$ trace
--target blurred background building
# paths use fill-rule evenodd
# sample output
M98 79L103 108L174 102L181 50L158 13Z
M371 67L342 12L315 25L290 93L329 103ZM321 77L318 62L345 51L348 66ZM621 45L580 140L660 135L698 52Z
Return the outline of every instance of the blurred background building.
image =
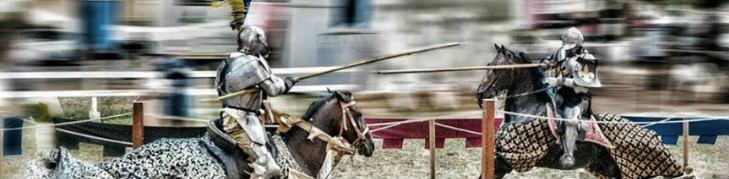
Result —
M465 42L465 46L406 57L344 73L339 73L305 81L301 85L322 88L326 86L352 89L366 93L387 93L392 105L413 103L421 92L432 94L431 103L452 108L474 104L471 96L483 72L464 72L381 76L370 74L373 70L452 67L484 65L493 58L493 44L503 44L512 50L528 52L533 60L538 60L559 47L559 34L568 27L577 26L586 36L586 47L599 58L601 74L606 87L595 92L597 105L606 106L628 102L634 105L606 112L670 111L687 102L698 105L697 111L724 111L729 100L727 64L729 43L729 7L725 1L705 0L678 1L672 0L629 1L625 0L461 0L271 0L254 2L245 23L261 26L265 29L274 52L269 62L274 68L325 67L350 63L360 58L371 57L413 47L449 41ZM154 89L163 93L187 93L177 88L190 88L189 93L198 93L197 89L212 89L212 79L210 73L227 54L235 49L235 34L228 26L230 10L227 6L212 8L208 0L135 0L113 1L41 0L5 0L0 3L0 56L3 71L2 86L5 101L49 92L48 97L57 97L57 91L90 90L141 90ZM108 72L109 78L84 76L47 78L26 76L31 72ZM186 74L175 76L175 80L166 79L167 64L176 59L184 62ZM118 72L141 72L132 74L113 76ZM191 78L181 82L179 77ZM294 72L282 75L299 75ZM216 95L207 91L206 96Z

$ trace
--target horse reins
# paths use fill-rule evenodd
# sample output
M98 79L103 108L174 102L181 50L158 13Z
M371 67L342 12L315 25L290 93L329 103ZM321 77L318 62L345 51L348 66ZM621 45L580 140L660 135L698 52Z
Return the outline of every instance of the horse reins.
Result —
M356 132L358 138L355 141L351 142L349 141L352 147L356 147L361 144L366 138L366 134L370 133L369 132L369 128L365 125L364 124L364 129L361 129L361 127L355 120L354 116L353 116L351 111L351 107L355 105L357 103L354 101L352 101L348 103L339 102L342 110L342 115L340 119L340 125L339 136L343 136L343 134L347 129L348 131L348 122L352 124L353 128Z
M340 119L339 135L340 139L346 141L350 143L351 150L356 151L356 147L363 143L364 140L366 140L366 136L369 132L369 128L365 123L363 131L356 121L351 111L351 107L356 104L355 100L347 103L339 102L342 110L342 115ZM357 134L358 138L354 142L350 142L343 138L344 131L348 130L347 124L349 120ZM337 151L336 159L334 159L334 163L330 171L327 172L326 176L324 176L325 179L329 177L332 172L338 165L341 160L342 154L340 151Z

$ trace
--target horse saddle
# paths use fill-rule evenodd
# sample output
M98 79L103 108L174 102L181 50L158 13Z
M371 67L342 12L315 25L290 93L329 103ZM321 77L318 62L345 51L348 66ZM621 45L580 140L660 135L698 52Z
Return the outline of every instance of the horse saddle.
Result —
M579 130L577 140L585 142L591 142L602 146L608 148L614 148L614 145L606 138L595 119L594 116L590 115L590 118L586 120L579 120ZM555 118L557 118L555 111L550 104L546 104L547 108L548 123L550 130L551 134L556 138L560 139L560 133L557 131L561 131L561 126Z
M248 155L243 152L237 145L237 142L221 130L223 125L222 123L222 119L218 119L208 122L207 132L201 141L210 153L222 164L229 179L245 179L241 176L247 176L252 170L247 161Z

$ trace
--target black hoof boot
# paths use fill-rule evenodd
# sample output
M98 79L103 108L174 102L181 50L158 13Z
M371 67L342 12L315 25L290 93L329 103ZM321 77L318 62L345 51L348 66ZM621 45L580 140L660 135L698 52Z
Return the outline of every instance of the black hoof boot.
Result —
M575 160L573 156L568 154L563 154L560 158L560 163L562 167L566 168L570 168L574 166L575 162Z

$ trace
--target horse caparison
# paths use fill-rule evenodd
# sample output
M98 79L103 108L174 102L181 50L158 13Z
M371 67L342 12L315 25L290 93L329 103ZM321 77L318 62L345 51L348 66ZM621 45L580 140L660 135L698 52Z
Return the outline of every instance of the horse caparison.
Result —
M189 138L185 139L161 139L145 145L126 154L121 157L93 164L74 159L66 150L62 148L51 154L50 158L41 158L36 162L32 162L34 170L29 170L25 178L85 178L89 176L100 176L97 178L228 178L225 167L222 162L211 153L201 138ZM310 108L308 122L330 136L340 136L340 124L343 120L342 112L349 110L353 119L346 125L350 129L366 129L367 127L356 105L343 106L342 103L351 104L354 100L349 92L343 91L334 91L320 98L317 106ZM320 140L309 140L307 131L295 127L283 136L285 144L293 156L294 160L302 167L303 172L310 176L316 177L325 158L327 143ZM348 141L354 142L360 139L358 147L358 153L370 157L374 151L374 144L368 132L364 134L365 138L361 140L356 130L346 130L341 133L341 137ZM249 178L249 176L240 176L237 178Z
M513 170L524 172L536 166L555 169L568 170L584 168L594 175L604 178L651 178L657 176L677 177L681 175L681 168L662 144L656 133L632 124L599 124L607 136L616 146L612 150L593 143L578 141L574 155L576 160L574 166L566 168L560 165L559 158L563 152L556 138L551 135L546 121L523 116L511 115L506 114L504 118L504 123L496 136L496 145L495 174L496 178L502 178ZM546 116L546 103L550 100L545 92L538 92L527 95L517 95L542 90L541 79L537 68L522 68L520 69L500 69L486 70L477 92L477 99L480 105L483 99L499 97L504 91L509 97L505 99L504 110L517 113ZM502 46L494 45L497 52L495 58L487 65L507 65L532 63L527 54L522 52L516 53ZM628 121L616 115L606 114L599 114L594 116L598 121ZM639 153L628 151L631 147L640 151L646 151L652 158L643 157ZM641 140L628 140L632 137Z

